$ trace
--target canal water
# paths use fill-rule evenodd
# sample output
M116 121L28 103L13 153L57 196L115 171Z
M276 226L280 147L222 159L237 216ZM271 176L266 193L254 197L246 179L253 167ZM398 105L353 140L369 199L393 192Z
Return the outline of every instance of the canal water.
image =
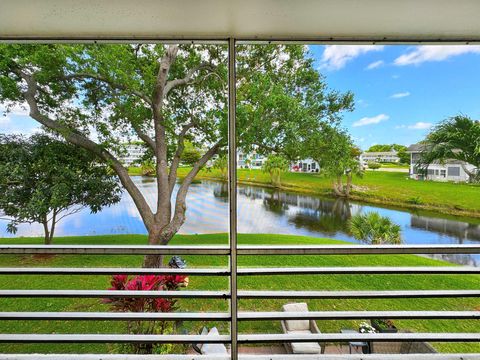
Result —
M433 214L421 214L405 210L391 209L334 199L284 192L261 187L238 185L238 229L240 233L268 233L302 235L333 238L353 242L358 242L348 234L347 221L354 214L363 212L376 211L382 215L387 216L402 227L402 234L405 244L480 244L480 220L449 217ZM92 214L86 209L66 218L59 223L56 232L56 236L115 234L144 234L146 230L130 196L125 191L120 202L96 214ZM210 181L204 181L191 185L187 198L187 210L186 221L180 232L184 234L228 232L228 184ZM15 235L6 232L6 221L0 221L0 236L38 236L42 236L42 227L37 224L22 224ZM155 179L134 176L134 180L153 208L156 198L156 188ZM460 264L480 266L480 255L442 255L443 259Z

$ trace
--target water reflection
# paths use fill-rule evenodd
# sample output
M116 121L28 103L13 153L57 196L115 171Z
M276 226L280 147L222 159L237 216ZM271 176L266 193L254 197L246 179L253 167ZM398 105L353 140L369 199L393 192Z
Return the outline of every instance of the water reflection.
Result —
M464 244L480 242L480 225L463 220L459 221L431 216L421 216L404 211L381 208L347 201L343 199L331 199L277 191L267 188L239 185L238 190L238 232L243 233L272 233L327 237L356 242L347 232L347 221L353 215L360 212L377 211L381 214L389 217L401 226L404 241L408 244L442 244L457 243ZM226 183L204 181L192 185L187 198L187 208L186 221L179 232L186 234L228 232L228 187ZM76 235L147 233L130 196L125 192L121 202L96 214L90 214L87 209L66 219L58 225L57 236ZM135 177L134 180L145 195L150 206L154 206L156 197L155 179ZM457 263L479 266L480 256L460 255L440 257ZM16 236L42 236L42 230L40 225L20 225ZM6 221L0 221L1 231L0 236L13 236L5 231Z
M441 235L446 235L454 237L458 239L458 243L463 244L465 240L475 240L480 241L480 226L478 225L472 224L465 222L449 220L449 219L432 218L421 216L412 215L411 220L411 226L414 228L420 229L437 233Z

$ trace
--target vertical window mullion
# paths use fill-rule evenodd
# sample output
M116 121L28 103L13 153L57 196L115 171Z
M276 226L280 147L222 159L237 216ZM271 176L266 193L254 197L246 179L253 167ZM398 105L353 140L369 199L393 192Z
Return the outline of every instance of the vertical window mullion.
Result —
M237 317L238 313L237 302L237 193L236 174L237 170L236 157L236 84L236 59L235 55L236 49L236 42L234 38L230 38L228 42L228 143L229 149L228 153L229 159L229 226L230 262L230 305L231 327L230 331L231 341L231 360L238 360L238 346L237 342L238 336L238 326Z

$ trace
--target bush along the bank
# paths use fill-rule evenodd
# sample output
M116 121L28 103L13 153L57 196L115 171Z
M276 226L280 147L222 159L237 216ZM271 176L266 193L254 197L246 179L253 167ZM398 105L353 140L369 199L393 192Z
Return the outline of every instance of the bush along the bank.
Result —
M113 275L111 281L111 286L108 290L117 291L127 290L130 291L174 291L179 289L188 285L188 277L176 275L165 276L163 275L141 275L130 277L127 275ZM107 298L102 300L102 302L110 305L113 311L120 312L172 312L178 309L178 299L157 297L159 298ZM145 334L145 335L174 333L173 325L166 321L127 321L127 332L130 334ZM138 354L160 354L165 352L165 345L157 344L140 343L128 345L129 349L124 350Z

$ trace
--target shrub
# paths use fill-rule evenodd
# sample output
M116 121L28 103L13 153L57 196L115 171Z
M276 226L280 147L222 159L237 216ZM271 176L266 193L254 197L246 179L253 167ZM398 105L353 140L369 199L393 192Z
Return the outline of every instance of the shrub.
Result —
M424 203L423 202L422 199L418 196L414 196L416 197L410 197L407 201L408 203L416 205L420 205Z
M289 170L289 165L288 161L284 157L277 155L269 155L267 159L264 163L262 167L263 172L269 173L271 180L272 185L276 187L281 187L281 174Z
M130 277L127 275L113 275L111 281L111 286L108 290L117 291L125 290L132 291L173 291L188 285L188 278L184 276L145 275L141 275ZM159 297L157 298L109 298L103 299L103 303L109 304L113 311L122 312L172 312L178 308L177 299ZM127 331L131 334L164 334L167 332L173 332L172 325L164 321L127 321ZM142 354L163 353L162 346L157 344L131 344L130 349L137 354Z
M371 161L367 163L368 168L374 170L379 169L381 166L381 164L377 162Z
M399 244L402 242L401 235L401 227L391 221L391 219L387 217L382 217L378 212L371 212L369 213L353 215L349 222L349 228L351 233L356 239L369 244Z

